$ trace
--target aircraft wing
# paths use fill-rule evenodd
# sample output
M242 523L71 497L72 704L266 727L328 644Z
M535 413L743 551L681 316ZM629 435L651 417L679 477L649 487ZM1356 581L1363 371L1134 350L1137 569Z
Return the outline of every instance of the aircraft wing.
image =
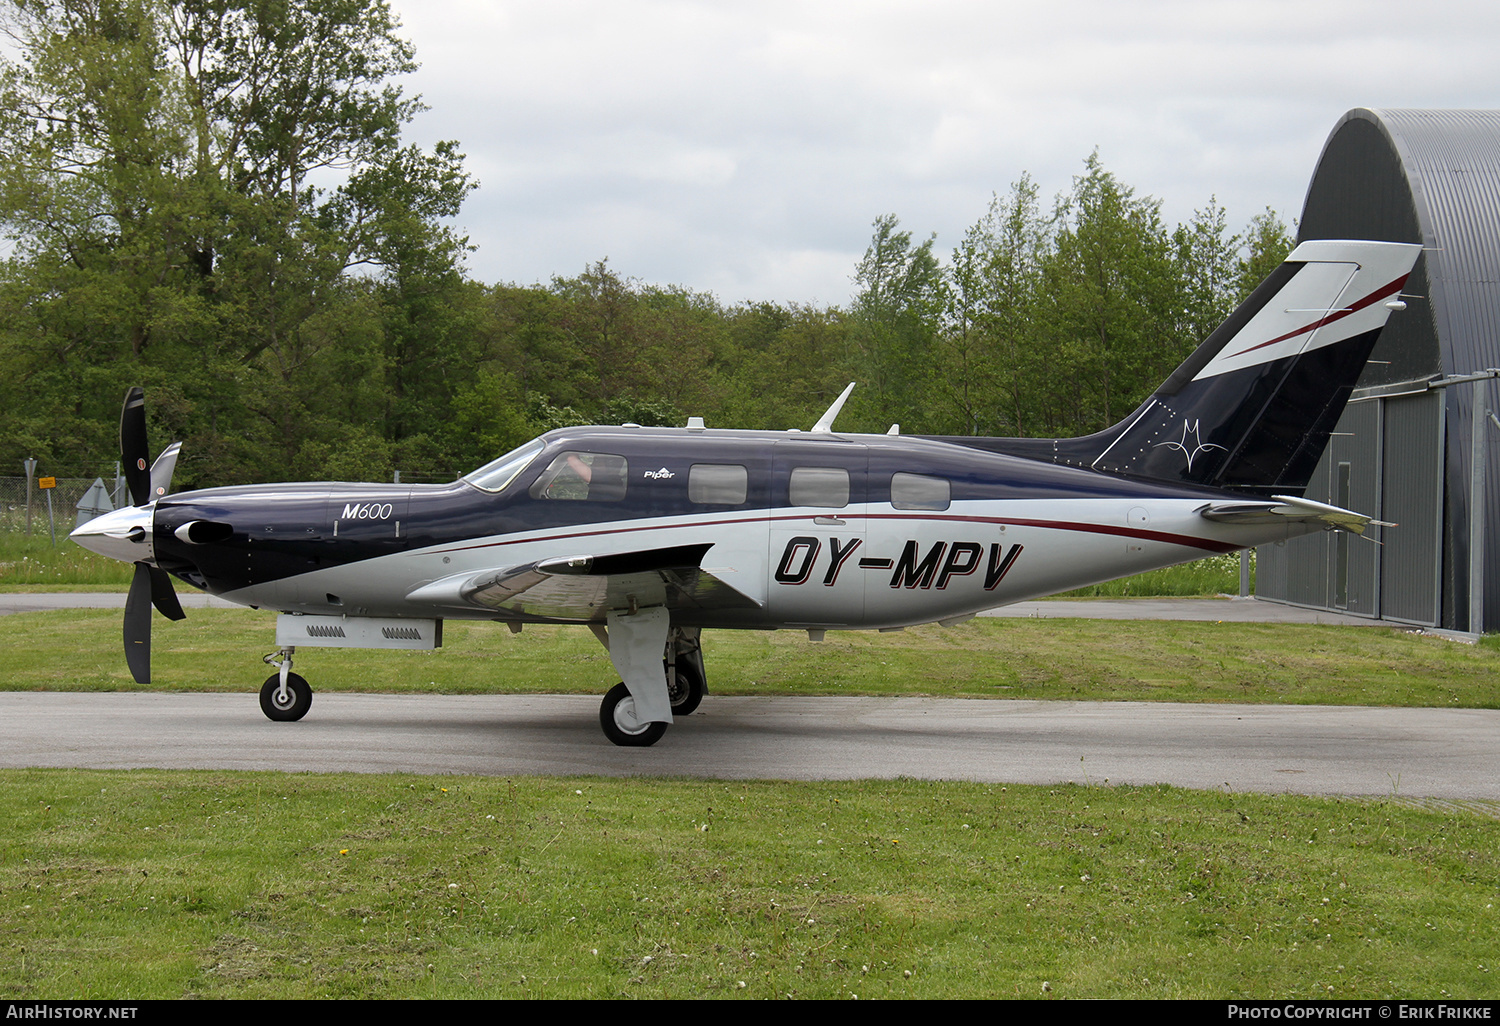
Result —
M575 555L467 574L432 582L407 594L409 601L471 605L517 615L602 622L609 610L664 606L670 611L737 608L758 609L761 605L700 565L711 543L601 555Z
M1306 499L1287 496L1273 496L1271 501L1225 502L1208 504L1198 510L1203 518L1220 522L1243 524L1262 524L1280 522L1320 523L1327 529L1345 530L1361 535L1369 525L1396 526L1346 509Z

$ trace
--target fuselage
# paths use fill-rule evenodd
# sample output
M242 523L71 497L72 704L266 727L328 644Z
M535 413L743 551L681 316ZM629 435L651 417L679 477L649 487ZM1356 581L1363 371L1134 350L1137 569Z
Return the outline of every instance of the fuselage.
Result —
M166 496L135 514L150 523L150 562L208 592L257 608L300 613L579 622L603 620L605 612L520 603L498 611L464 600L458 585L476 575L567 557L598 557L707 544L700 567L748 601L673 610L673 623L701 627L887 628L960 617L990 607L1304 533L1305 525L1240 525L1209 522L1196 511L1230 493L1056 465L910 436L626 427L555 430L514 453L497 471L442 485L303 483L209 489Z

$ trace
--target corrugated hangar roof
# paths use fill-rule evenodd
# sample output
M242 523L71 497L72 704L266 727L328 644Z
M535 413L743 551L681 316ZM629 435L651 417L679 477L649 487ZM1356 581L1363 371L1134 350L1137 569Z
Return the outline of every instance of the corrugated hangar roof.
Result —
M1308 189L1299 229L1299 239L1353 238L1422 243L1427 248L1408 281L1409 315L1391 319L1361 386L1500 366L1500 110L1358 109L1347 112L1330 133Z

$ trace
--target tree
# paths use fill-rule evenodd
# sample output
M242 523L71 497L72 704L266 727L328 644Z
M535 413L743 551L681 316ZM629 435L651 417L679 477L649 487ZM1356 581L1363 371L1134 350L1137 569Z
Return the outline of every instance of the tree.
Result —
M775 430L810 427L857 372L845 365L845 320L837 310L764 302L743 305L727 313L727 357L722 363L724 380L710 425Z
M869 421L905 421L910 428L924 413L925 395L933 373L933 347L943 303L943 278L933 250L936 235L914 246L910 232L900 230L896 215L884 215L873 222L874 234L852 280L859 288L852 305L849 327L858 373L869 383L850 412Z
M0 285L13 319L6 343L22 357L23 377L67 366L81 387L84 367L112 368L104 407L114 404L122 381L168 377L183 388L199 437L187 448L180 477L195 477L194 452L223 450L224 439L266 438L284 466L309 422L313 397L297 385L325 355L326 334L313 327L330 304L351 301L337 286L352 267L368 266L383 283L386 308L401 307L410 288L423 295L459 265L464 243L444 225L472 187L455 144L441 144L430 153L400 145L400 131L421 106L388 80L416 67L385 0L4 0L3 9L20 57L0 67L0 226L16 244Z
M1227 234L1227 212L1211 197L1207 207L1196 211L1188 225L1179 225L1172 235L1182 295L1182 318L1179 328L1181 342L1186 348L1202 341L1231 313L1238 300L1239 256L1240 236Z
M1268 207L1264 212L1253 217L1244 234L1245 252L1237 264L1237 299L1243 300L1282 263L1296 245L1296 241L1288 227L1272 209Z
M939 392L957 431L973 434L1023 435L1030 419L1037 351L1033 343L1042 258L1049 251L1051 225L1040 215L1037 186L1024 174L1004 200L994 196L987 214L968 230L949 267L945 324L940 346L942 373L936 376Z
M1066 370L1066 390L1059 394L1059 427L1079 435L1111 424L1159 383L1159 367L1179 358L1171 342L1177 291L1169 237L1160 217L1160 202L1150 197L1140 198L1103 168L1096 151L1085 163L1085 173L1075 178L1072 193L1059 201L1056 216L1059 226L1055 250L1044 263L1046 286L1052 297L1049 326L1059 370Z

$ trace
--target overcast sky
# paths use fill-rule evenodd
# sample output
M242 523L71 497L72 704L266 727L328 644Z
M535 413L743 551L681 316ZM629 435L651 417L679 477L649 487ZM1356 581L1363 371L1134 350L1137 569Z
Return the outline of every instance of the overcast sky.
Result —
M1157 0L1150 3L1084 0L705 2L690 0L392 0L423 69L403 82L431 106L408 134L420 143L457 139L479 184L458 221L476 247L469 270L480 281L528 284L576 274L599 258L631 278L713 292L720 300L842 304L876 216L893 212L919 239L934 231L944 256L986 209L991 196L1029 171L1047 198L1066 188L1096 147L1105 167L1138 192L1160 198L1167 223L1176 225L1216 196L1236 228L1267 207L1296 218L1321 147L1338 118L1353 107L1500 107L1500 3Z

